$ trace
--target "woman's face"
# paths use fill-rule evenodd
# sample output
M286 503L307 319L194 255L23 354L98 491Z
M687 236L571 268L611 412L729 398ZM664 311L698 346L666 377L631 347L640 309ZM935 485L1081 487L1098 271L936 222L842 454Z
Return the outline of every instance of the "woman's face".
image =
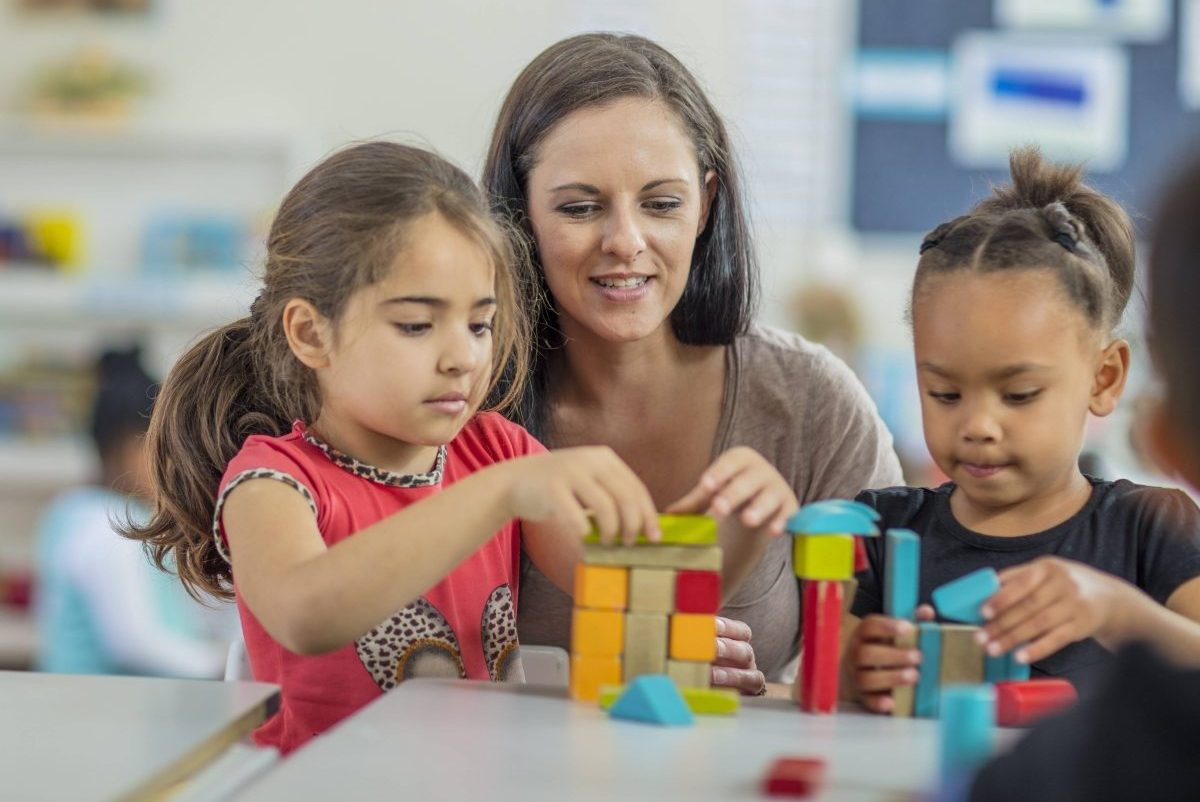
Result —
M629 97L606 105L577 110L560 121L537 148L535 164L528 177L527 204L540 258L565 336L574 339L592 336L613 343L643 339L663 328L685 289L697 236L704 230L716 183L715 172L700 176L696 151L676 115L661 102Z

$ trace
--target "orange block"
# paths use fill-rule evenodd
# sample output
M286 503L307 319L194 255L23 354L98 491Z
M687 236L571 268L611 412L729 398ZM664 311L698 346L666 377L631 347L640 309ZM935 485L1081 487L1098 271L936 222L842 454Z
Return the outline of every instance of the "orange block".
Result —
M669 657L673 660L686 660L702 662L712 662L716 656L716 629L715 616L708 614L697 614L677 613L671 615Z
M571 640L571 651L573 655L593 657L619 657L623 650L624 628L624 613L620 611L597 610L575 607L573 613ZM620 682L619 677L616 684Z
M591 657L572 655L571 660L569 690L571 698L579 700L594 701L599 698L601 685L620 685L622 669L620 657Z
M627 608L629 581L628 569L624 567L603 566L578 563L575 570L574 591L574 601L577 606L596 609L623 610Z

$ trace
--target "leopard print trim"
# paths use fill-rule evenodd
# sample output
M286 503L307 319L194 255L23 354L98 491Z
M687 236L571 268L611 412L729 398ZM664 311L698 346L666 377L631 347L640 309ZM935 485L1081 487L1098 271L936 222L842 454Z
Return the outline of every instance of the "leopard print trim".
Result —
M524 682L523 667L517 655L519 644L513 595L508 585L501 585L491 593L482 615L481 630L485 659L491 681L496 682Z
M439 610L424 598L419 598L355 641L357 655L380 689L387 692L411 677L466 678L467 674L462 659L458 639L452 627Z
M429 472L413 474L401 474L374 467L340 451L319 439L305 429L303 436L304 440L319 449L336 465L359 477L381 484L403 488L411 488L435 485L441 482L446 460L446 445L439 446L434 468Z
M274 469L265 468L243 470L231 480L220 494L216 502L213 518L212 533L217 550L226 563L231 564L231 558L224 539L221 535L221 517L224 505L231 491L243 482L253 479L266 478L275 479L298 491L304 498L315 518L318 513L312 493L301 483L290 475Z

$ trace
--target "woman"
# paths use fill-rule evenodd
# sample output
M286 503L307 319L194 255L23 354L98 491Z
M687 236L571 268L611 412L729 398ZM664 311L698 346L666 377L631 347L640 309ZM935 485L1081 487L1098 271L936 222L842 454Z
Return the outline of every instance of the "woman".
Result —
M687 69L664 49L642 37L587 33L556 43L532 61L515 81L500 111L482 178L500 213L512 222L528 248L526 291L536 316L537 340L533 378L514 416L550 447L607 443L646 482L658 507L671 512L710 512L721 519L720 541L725 550L724 600L713 683L760 693L797 654L800 606L789 538L773 537L799 502L854 495L864 488L896 485L903 481L890 436L861 385L838 358L801 338L752 324L758 278L737 170L723 122ZM567 645L571 601L532 570L524 580L519 623L522 642Z

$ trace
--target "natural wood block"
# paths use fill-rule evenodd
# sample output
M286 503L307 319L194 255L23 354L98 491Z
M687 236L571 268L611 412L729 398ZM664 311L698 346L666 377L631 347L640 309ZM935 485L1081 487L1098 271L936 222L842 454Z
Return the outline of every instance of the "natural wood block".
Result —
M910 717L914 716L915 692L915 685L897 685L892 692L893 704L892 715L898 717ZM916 648L918 635L915 627L908 635L899 637L895 641L896 646L902 648Z
M625 610L628 604L630 577L627 567L591 565L579 562L575 569L574 600L576 606L595 609Z
M667 615L660 613L650 613L628 612L625 617L625 640L623 660L623 680L627 683L639 676L647 674L662 674L666 672L668 622Z
M617 657L621 655L624 645L624 612L608 610L593 610L576 606L573 612L571 643L571 651L573 655L596 657Z
M594 544L584 544L584 563L596 565L613 565L702 570L720 570L722 565L722 549L717 546L681 546L673 545L661 546L655 545L633 546L605 546Z
M942 638L941 653L940 684L944 687L953 684L982 684L984 679L984 664L985 652L982 646L975 641L975 635L981 629L977 626L957 624L942 624L941 629Z
M681 688L708 688L711 684L711 664L707 662L668 660L666 672L676 683Z
M678 571L675 580L675 593L674 608L676 612L716 614L720 607L721 595L721 583L719 571L691 571Z
M629 569L619 569L629 571L629 611L668 613L674 612L675 596L676 571L672 569L634 567Z
M716 623L714 615L681 613L677 613L670 616L670 642L669 657L674 660L687 660L701 662L710 662L716 658Z
M571 699L595 701L599 696L601 686L618 684L621 680L621 659L617 657L592 657L572 655L569 685Z
M854 559L854 537L847 535L800 535L793 538L793 566L797 577L812 580L845 580L853 577Z

